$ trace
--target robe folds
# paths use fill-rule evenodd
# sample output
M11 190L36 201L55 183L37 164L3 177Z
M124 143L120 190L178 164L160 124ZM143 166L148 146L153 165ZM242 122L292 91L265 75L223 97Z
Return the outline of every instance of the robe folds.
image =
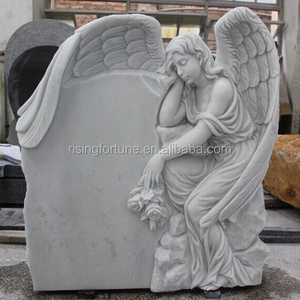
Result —
M265 222L265 215L263 193L261 185L248 195L247 204L239 210L233 221L229 218L221 222L217 221L209 226L201 226L201 219L215 207L234 186L247 166L257 148L259 137L256 127L235 88L234 97L223 115L216 117L204 111L198 110L195 95L193 89L183 101L185 105L187 124L192 128L200 120L204 121L213 134L209 139L203 150L207 155L186 154L166 162L163 172L163 176L171 202L175 208L184 213L191 252L191 288L199 287L205 290L214 290L220 287L229 287L261 284L263 262L268 252L267 248L258 237L259 232L263 229Z

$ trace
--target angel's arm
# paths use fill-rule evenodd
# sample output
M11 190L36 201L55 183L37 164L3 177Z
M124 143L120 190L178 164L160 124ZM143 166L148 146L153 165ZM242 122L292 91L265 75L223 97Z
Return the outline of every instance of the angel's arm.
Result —
M184 83L178 76L176 80L174 83L167 94L164 100L159 113L159 124L164 127L169 127L177 125L184 119L185 115L185 108L184 104L180 101L182 97L182 93L184 85Z
M159 151L157 155L153 156L149 161L144 171L145 177L145 184L146 188L152 187L159 184L159 179L165 162L188 153L189 150L196 149L209 139L212 134L212 132L203 120L199 120L196 126L191 130L182 136L167 147ZM232 85L228 79L224 78L220 78L215 83L212 92L210 102L206 110L206 112L218 117L222 115L226 110L233 97L234 92Z
M203 120L199 120L197 124L193 129L182 136L178 139L166 149L162 149L159 153L164 161L167 161L182 155L188 150L201 146L205 142L207 141L212 134L209 128ZM222 77L216 81L214 85L208 106L205 111L213 116L218 117L222 115L226 110L233 97L233 87L229 80Z

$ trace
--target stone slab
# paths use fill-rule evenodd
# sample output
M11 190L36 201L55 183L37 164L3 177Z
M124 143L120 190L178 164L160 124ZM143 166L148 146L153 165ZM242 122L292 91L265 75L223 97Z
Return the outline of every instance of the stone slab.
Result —
M21 208L3 208L3 206L0 210L0 230L24 230L25 228L24 220L23 215L23 209Z
M21 166L7 165L0 165L0 178L19 178L24 179L24 174Z
M18 28L10 38L7 44L5 54L5 75L7 80L10 70L14 62L21 54L30 49L41 46L55 46L59 47L67 38L73 34L75 29L68 25L61 22L55 20L46 19L36 20L29 22Z
M26 192L26 183L25 179L5 178L1 178L0 181L0 190L1 196L0 205L16 205L23 206Z
M54 20L43 19L37 20L27 23L18 29L11 37L8 43L5 54L5 63L4 68L8 94L12 110L16 119L18 118L17 111L31 95L43 76L50 62L58 48L66 39L74 33L74 28L61 22ZM14 145L18 143L13 123L10 129L10 139Z
M150 232L148 225L127 209L127 201L130 197L130 191L137 185L144 167L149 158L148 154L122 154L122 146L136 147L141 150L148 146L158 146L158 138L155 132L156 115L161 99L145 86L143 75L132 72L125 71L118 74L114 72L106 74L101 74L89 79L88 84L84 81L77 82L62 89L61 98L52 124L45 138L35 149L23 149L22 155L23 169L28 183L32 188L28 190L25 203L25 219L28 245L29 249L28 258L31 268L35 290L63 290L149 288L154 264L154 254L161 231ZM120 153L109 152L109 146L120 145ZM95 151L102 151L106 153L101 155Z

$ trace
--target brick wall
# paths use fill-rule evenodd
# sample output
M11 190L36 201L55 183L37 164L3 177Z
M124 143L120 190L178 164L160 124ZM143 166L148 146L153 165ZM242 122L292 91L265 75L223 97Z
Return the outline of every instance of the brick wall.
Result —
M126 12L126 3L118 2L93 1L59 0L53 0L52 4L54 9L61 9L84 10L95 10L110 11L112 12L117 11ZM199 6L192 6L170 5L144 4L132 3L130 5L130 11L151 11L174 8L186 8L183 12L195 12L195 10L190 9L200 9L196 11L199 12L203 12ZM75 16L78 28L85 24L97 18L97 15L87 14L88 15L77 14ZM224 8L219 8L226 11L214 11L216 10L209 11L208 18L208 22L212 19L218 19L225 14L228 9ZM212 51L216 51L216 45L214 32L213 27L208 38L208 45ZM271 15L271 12L257 10L254 12L258 13L267 14ZM264 16L263 19L271 19L271 16Z
M54 0L53 3L53 8L58 9L82 10L92 10L113 11L111 12L118 11L125 12L126 10L126 3L116 2L94 1L87 1L65 0ZM95 15L89 14L85 15L81 14L76 14L78 15L75 15L77 26L78 28L93 20L97 19L96 13Z

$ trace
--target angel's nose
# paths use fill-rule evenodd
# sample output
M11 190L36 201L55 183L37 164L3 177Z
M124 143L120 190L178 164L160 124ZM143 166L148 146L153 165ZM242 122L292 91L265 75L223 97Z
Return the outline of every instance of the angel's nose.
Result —
M179 68L177 69L177 73L180 77L181 76L183 75L183 71Z

